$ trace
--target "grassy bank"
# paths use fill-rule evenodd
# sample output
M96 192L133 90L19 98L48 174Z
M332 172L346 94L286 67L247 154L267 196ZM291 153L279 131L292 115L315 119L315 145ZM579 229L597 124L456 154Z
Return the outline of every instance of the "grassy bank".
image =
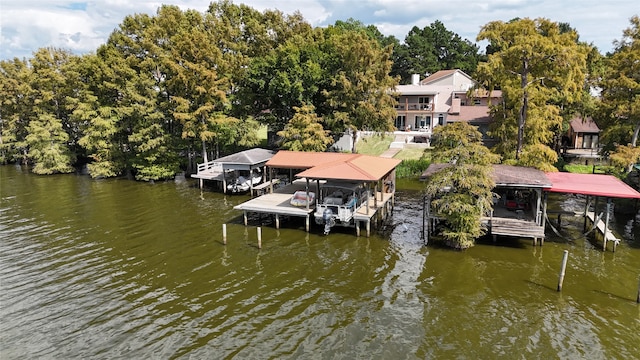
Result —
M418 179L420 175L430 164L430 151L420 148L404 148L397 153L394 158L402 160L401 164L396 169L396 177L406 179ZM385 152L389 147L394 138L389 135L374 135L362 139L358 142L357 147L358 153L376 156L378 156Z

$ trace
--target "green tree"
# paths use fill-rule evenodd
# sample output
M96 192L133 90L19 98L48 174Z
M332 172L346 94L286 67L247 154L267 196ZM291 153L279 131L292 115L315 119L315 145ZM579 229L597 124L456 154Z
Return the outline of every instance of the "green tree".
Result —
M326 35L322 47L323 51L326 55L324 68L331 76L326 79L321 92L326 99L322 104L315 104L318 114L325 118L329 129L335 134L339 134L349 130L353 138L353 145L352 152L356 152L355 146L357 130L384 131L391 131L396 113L394 108L395 100L391 91L397 84L397 80L389 75L391 67L391 47L382 48L379 43L360 31L345 31L332 26L325 30Z
M608 55L605 60L605 66L606 72L600 84L602 91L601 112L604 123L603 141L607 143L609 151L613 149L618 145L630 145L635 147L640 133L640 17L636 15L630 19L631 26L623 31L623 36L621 40L615 42L615 48L613 53Z
M70 121L71 114L69 101L70 97L76 92L78 83L77 79L72 73L73 66L71 52L52 48L43 48L34 53L34 57L31 62L33 72L32 85L34 101L34 117L30 119L27 127L28 133L25 139L29 148L28 155L35 165L33 171L39 174L66 173L74 171L73 165L76 159L76 154L70 148L75 145L78 135L77 129Z
M179 130L173 121L170 103L170 96L166 84L166 59L170 56L164 47L169 42L175 28L170 20L176 15L170 8L160 8L158 18L142 14L126 17L118 29L112 33L106 45L97 52L113 71L114 78L108 81L109 90L107 99L101 99L104 105L113 107L117 121L117 130L114 134L114 141L118 142L122 149L127 173L131 172L139 180L151 180L171 178L179 169L180 161L179 157L180 147L179 136L174 136Z
M443 69L460 69L465 72L473 75L481 58L478 46L466 39L462 39L459 35L447 29L442 22L437 21L421 29L414 26L407 35L403 44L396 49L397 56L394 60L394 74L400 75L403 83L409 82L412 74L430 74Z
M482 145L482 135L475 127L463 122L459 122L435 128L433 136L434 151L433 158L434 162L445 162L450 164L432 175L426 185L425 192L429 199L434 212L445 219L444 229L442 233L444 240L448 246L460 249L465 249L474 245L475 239L484 234L484 230L481 224L481 217L493 210L492 191L495 186L492 176L493 169L490 165L499 162L499 156L493 153Z
M74 161L73 155L70 151L67 145L69 138L68 134L63 129L62 122L51 113L42 113L35 119L30 121L27 127L28 133L25 140L29 145L29 150L28 155L35 163L33 169L33 173L40 174L68 173L75 171L71 165Z
M246 112L268 124L273 131L281 131L295 113L294 107L301 107L305 104L324 101L320 94L321 86L327 75L322 67L324 55L320 50L318 42L315 37L298 35L293 37L266 56L253 58L249 68L249 74L240 85L242 86L241 106L245 107Z
M317 116L312 105L308 105L300 107L294 107L296 113L282 131L277 133L282 139L281 148L294 151L312 151L323 152L334 142L329 135L329 131L324 129L322 125L322 119Z
M476 40L488 40L495 52L488 56L488 61L479 65L477 77L483 85L491 89L501 88L503 96L503 103L493 105L491 110L494 121L491 134L502 141L497 149L509 162L518 163L524 150L535 148L526 146L540 144L547 146L553 143L555 132L562 128L562 118L558 103L571 104L579 100L583 93L585 83L586 59L590 47L577 43L577 35L574 31L562 32L559 25L546 19L520 19L505 23L500 21L489 22L481 30Z
M24 163L28 163L28 146L25 139L28 133L27 127L30 119L34 117L34 98L31 86L33 73L26 60L15 59L0 62L0 111L0 163L17 161Z

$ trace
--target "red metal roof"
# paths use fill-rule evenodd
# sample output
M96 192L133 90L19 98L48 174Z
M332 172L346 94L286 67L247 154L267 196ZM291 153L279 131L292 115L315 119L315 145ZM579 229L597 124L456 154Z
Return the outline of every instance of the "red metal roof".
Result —
M594 174L580 174L560 172L545 173L553 185L550 189L544 189L551 192L579 194L604 197L625 198L631 198L640 199L640 193L635 190L631 187L612 175Z
M288 151L279 151L265 164L269 167L307 169L295 176L300 177L304 177L312 179L328 179L343 180L366 181L378 181L395 168L402 161L397 159L387 158L358 154L334 153L304 152Z

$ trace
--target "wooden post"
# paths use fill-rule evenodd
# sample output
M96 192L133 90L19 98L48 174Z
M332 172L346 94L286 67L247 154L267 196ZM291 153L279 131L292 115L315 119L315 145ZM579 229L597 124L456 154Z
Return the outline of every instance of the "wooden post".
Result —
M273 193L273 169L271 167L267 167L269 172L269 182L270 180L269 189L269 193Z
M543 226L543 230L546 230L547 209L548 195L548 194L545 190L543 197L543 206L541 224L539 224Z
M305 189L306 193L306 209L308 212L309 208L310 204L309 205L310 200L309 191L309 179L307 178L305 179L306 181Z
M638 288L638 292L636 302L639 303L640 303L640 279L639 281Z
M223 244L226 245L227 241L227 231L226 224L222 224L223 240Z
M369 183L365 183L367 189L366 196L366 215L369 215L369 210L370 188Z
M262 247L262 240L261 231L261 227L257 227L257 232L258 248L261 249Z
M243 215L244 225L247 226L248 222L247 211L245 211L247 210L243 211Z
M360 222L357 220L355 222L356 234L359 238L360 234Z
M589 211L590 203L591 199L589 195L588 197L587 195L585 203L584 218L583 231L586 231L587 227L587 212ZM594 220L595 218L595 211L594 213Z
M309 232L310 228L310 218L309 214L307 214L305 222L305 226L306 232Z
M426 196L423 196L423 200L422 217L422 231L421 235L423 242L424 240L426 245L426 239L425 241L426 235Z
M275 225L276 229L279 229L280 225L279 219L279 215L277 214L275 214Z
M370 237L371 220L369 218L366 223L367 238L368 237Z
M568 250L564 250L564 251L561 268L559 275L557 290L559 293L562 289L565 274L566 266L568 258Z
M594 206L594 218L593 227L596 228L597 228L597 224L595 221L597 218L597 213L598 215L597 209L599 197L595 197ZM594 236L597 235L597 229L594 233Z
M540 221L541 207L542 193L541 189L537 189L535 190L536 196L536 207L535 220L537 225L542 225Z
M611 205L611 198L607 198L606 210L604 227L603 232L603 251L606 251L607 237L607 236L609 221L610 216L609 216Z

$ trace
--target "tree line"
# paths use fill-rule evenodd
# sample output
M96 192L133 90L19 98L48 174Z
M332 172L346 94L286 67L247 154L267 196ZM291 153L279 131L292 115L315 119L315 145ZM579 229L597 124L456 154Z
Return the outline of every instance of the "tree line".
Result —
M553 148L573 111L588 115L598 113L611 131L611 144L625 144L637 138L637 109L627 103L629 96L620 87L629 86L629 79L638 84L626 57L638 55L638 19L632 17L632 26L611 54L602 57L594 47L578 41L577 33L571 27L542 19L515 19L509 23L492 22L482 29L477 39L490 41L484 54L478 46L448 30L438 21L422 29L414 27L401 43L395 37L382 35L376 27L351 19L323 28L314 28L298 13L288 15L271 9L261 12L245 5L236 5L226 0L212 3L206 11L182 10L175 6L161 6L154 16L142 14L128 15L94 53L78 56L64 49L44 48L35 51L32 58L0 61L0 163L18 162L31 165L35 174L71 173L76 165L86 163L91 177L132 176L139 180L168 179L183 169L190 173L195 164L240 149L258 145L257 128L265 125L282 137L281 148L324 151L338 136L349 130L392 131L395 114L393 87L408 82L412 73L427 74L443 69L458 68L478 79L484 88L502 90L505 102L491 105L495 121L491 134L501 141L496 150L508 161L526 164L543 157L553 164ZM590 87L598 85L609 99L604 107L587 95ZM524 69L517 54L529 54ZM516 35L525 28L530 36Z

